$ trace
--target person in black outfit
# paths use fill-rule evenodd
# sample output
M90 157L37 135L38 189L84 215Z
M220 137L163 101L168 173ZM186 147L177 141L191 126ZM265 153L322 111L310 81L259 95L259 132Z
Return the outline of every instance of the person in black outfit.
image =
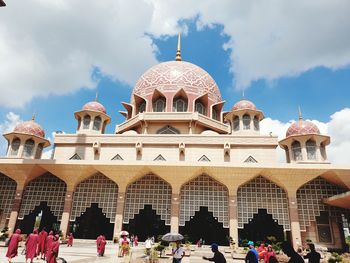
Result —
M321 256L320 253L316 252L315 247L316 246L312 243L309 243L308 246L310 250L310 251L305 257L304 255L304 259L308 259L309 261L307 262L312 263L320 263Z
M289 257L290 257L289 263L304 263L304 261L302 257L297 253L289 242L285 241L282 244L282 249L285 254Z
M214 242L211 246L211 249L214 254L215 255L211 258L208 258L204 256L203 257L204 260L207 260L212 261L216 263L226 263L226 260L224 256L221 252L218 251L218 245L215 243Z

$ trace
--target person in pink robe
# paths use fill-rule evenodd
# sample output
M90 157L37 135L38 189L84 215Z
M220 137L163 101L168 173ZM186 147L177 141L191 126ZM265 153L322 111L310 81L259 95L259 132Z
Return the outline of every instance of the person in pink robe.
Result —
M47 250L47 255L46 259L47 263L57 263L56 259L57 259L59 251L59 244L60 246L59 239L59 235L55 235L53 240L48 251Z
M46 239L48 235L48 233L47 233L45 228L44 227L40 233L39 234L38 254L38 257L39 255L41 259L45 259L46 245Z
M32 263L34 258L37 256L37 252L39 240L38 231L37 229L34 229L33 233L30 234L27 239L25 244L26 246L26 262L27 262L29 258L31 263Z
M8 248L6 255L7 258L10 263L12 261L10 260L18 255L18 244L21 240L22 242L21 231L20 229L17 229L13 235L11 236Z
M271 260L269 260L273 257L276 257L276 254L273 250L272 246L270 245L268 245L266 255L265 253L264 259L264 263L270 263Z
M72 233L70 233L68 238L67 247L70 247L68 246L72 247L73 243L74 237Z
M98 255L100 256L104 256L106 243L107 243L105 236L102 235L100 239L98 251Z
M99 249L101 242L102 237L103 239L102 235L99 235L96 240L96 244L98 256L99 256Z
M50 231L49 234L46 239L46 249L45 258L47 258L50 251L51 247L54 237L54 232L52 231Z
M136 235L134 239L134 246L138 246L138 236Z

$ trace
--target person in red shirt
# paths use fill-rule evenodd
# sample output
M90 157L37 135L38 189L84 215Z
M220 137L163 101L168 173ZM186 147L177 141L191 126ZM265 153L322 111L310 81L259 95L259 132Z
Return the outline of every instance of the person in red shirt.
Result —
M102 235L99 240L98 255L99 256L104 256L106 243L107 243L106 239L104 235Z
M59 235L55 235L51 244L51 245L48 252L47 250L47 255L48 255L46 259L47 261L47 263L57 263L56 259L57 259L59 251L59 244L60 246L59 239Z
M259 259L260 260L264 259L266 252L266 248L264 243L261 243L257 250L258 251Z
M70 233L68 238L67 247L72 247L74 239L74 237L72 233Z
M6 258L7 256L9 262L11 262L11 259L17 256L18 254L18 244L21 240L22 242L21 231L20 229L17 229L14 234L13 233L10 239L8 249L6 254Z
M38 255L41 259L45 259L46 245L46 239L48 235L47 231L46 233L46 229L45 226L39 234L39 238L38 251Z
M32 263L34 258L37 256L37 252L39 240L38 231L37 229L34 229L33 233L30 234L27 239L25 244L26 246L26 262L27 262L29 258L31 263Z
M270 263L270 258L272 257L276 257L276 254L273 250L272 246L270 245L268 245L267 250L264 257L264 263Z
M47 258L49 253L51 249L51 247L54 237L54 232L52 231L50 231L46 239L46 247L45 258Z

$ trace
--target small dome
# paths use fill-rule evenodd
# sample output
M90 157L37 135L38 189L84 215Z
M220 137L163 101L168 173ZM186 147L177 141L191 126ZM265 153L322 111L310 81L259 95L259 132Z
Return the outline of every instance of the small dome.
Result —
M256 108L255 104L248 100L243 99L239 101L233 106L234 107L230 110L232 111L236 110L240 110L247 109L256 110Z
M288 129L286 133L286 137L292 136L295 135L315 134L320 134L320 132L317 126L313 123L309 121L305 121L301 119L300 120L293 123L291 125Z
M22 123L19 124L15 127L13 132L21 133L25 134L32 135L44 138L45 137L45 133L44 131L39 124L38 124L33 120L29 120L31 121L26 121Z
M83 106L82 110L88 110L92 111L101 112L105 114L106 114L106 110L104 106L98 102L96 101L92 101L87 103Z

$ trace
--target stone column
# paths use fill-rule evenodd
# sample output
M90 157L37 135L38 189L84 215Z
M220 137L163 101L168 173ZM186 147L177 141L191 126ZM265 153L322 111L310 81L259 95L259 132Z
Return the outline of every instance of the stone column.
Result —
M174 233L178 233L179 231L179 223L180 199L180 195L178 194L173 193L171 199L171 227L170 232Z
M238 245L238 217L237 200L237 196L235 195L229 195L229 201L228 199L229 205L228 203L229 211L229 232L230 238L231 236Z
M123 215L125 199L125 192L119 192L118 195L118 197L116 201L117 203L117 207L116 212L114 229L113 234L114 232L113 236L119 236L119 234L122 230L123 224Z
M67 235L69 224L70 217L72 208L73 198L73 191L66 191L64 207L61 220L60 229L62 232L63 236Z
M24 190L16 190L16 191L13 204L12 206L12 210L10 214L10 217L8 225L9 230L9 234L12 234L14 231L15 226L16 228L16 224L19 212L22 199L23 191Z
M298 213L297 200L296 196L291 196L293 197L289 197L289 213L291 228L292 246L293 244L294 249L296 249L300 246L302 245L299 220Z

